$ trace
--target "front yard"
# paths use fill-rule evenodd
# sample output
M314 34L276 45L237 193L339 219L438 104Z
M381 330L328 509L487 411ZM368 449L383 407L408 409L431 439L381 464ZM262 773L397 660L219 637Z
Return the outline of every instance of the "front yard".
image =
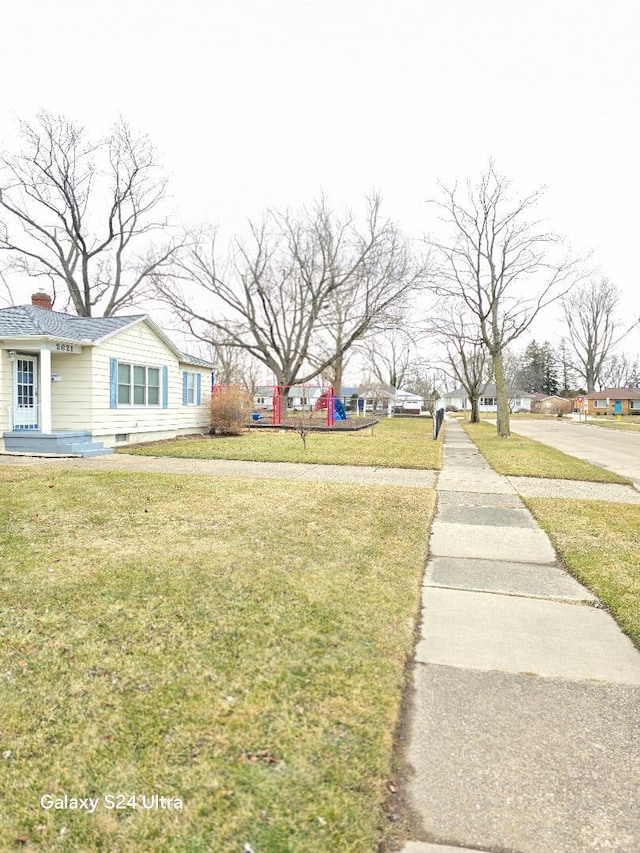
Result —
M0 812L0 836L6 849L38 848L49 851L237 851L314 853L375 850L385 830L381 808L389 778L393 740L420 601L420 584L435 493L422 489L35 469L7 466L0 469L2 548L0 559L2 720L0 727L0 760L4 789ZM42 808L44 796L97 799L96 811ZM154 796L180 798L184 808L143 808Z
M429 469L441 469L443 429L437 442L432 439L432 420L424 418L414 420L404 419L384 418L372 428L357 432L309 433L306 452L300 437L295 431L253 429L238 437L186 437L173 440L126 447L121 452L138 455L165 456L184 458L244 460L266 462L293 462Z

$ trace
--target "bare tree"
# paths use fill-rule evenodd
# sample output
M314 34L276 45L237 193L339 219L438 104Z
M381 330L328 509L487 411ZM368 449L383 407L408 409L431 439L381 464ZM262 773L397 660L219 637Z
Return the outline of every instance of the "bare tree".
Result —
M476 319L460 312L455 303L450 302L440 306L440 317L435 331L446 352L446 358L442 367L445 374L459 384L465 392L471 408L471 423L480 422L479 411L479 401L490 379L490 360Z
M214 365L214 377L217 385L239 385L244 387L253 395L259 383L258 370L258 364L246 354L243 350L223 344L212 342L206 348L208 352L207 356Z
M561 396L566 396L573 395L579 384L570 351L571 347L566 338L562 337L557 348L558 364L560 371L560 390Z
M404 386L407 391L414 394L422 398L424 408L433 416L436 404L440 398L440 394L438 389L441 384L442 374L442 370L437 368L430 368L428 361L420 361L416 360L412 364L406 377Z
M400 326L411 296L426 287L429 269L429 257L419 257L411 251L407 242L393 221L387 220L381 224L378 244L356 275L331 295L316 327L308 357L312 365L333 356L325 373L334 388L340 389L345 367L353 346L367 338L371 340L381 335L392 335ZM383 382L389 379L380 377Z
M269 211L260 224L251 223L249 240L236 239L232 258L221 268L217 262L215 235L207 234L178 263L178 272L172 285L161 279L157 291L174 309L195 337L245 350L275 374L277 382L285 387L310 380L332 367L337 388L342 382L341 367L345 353L417 281L418 275L395 225L381 216L379 196L369 199L365 220L361 226L349 212L339 216L331 210L324 199L296 214Z
M21 152L0 154L0 249L7 254L10 268L29 275L48 278L55 295L60 284L70 307L80 316L111 315L143 296L143 289L152 273L157 277L165 270L177 248L176 243L166 237L166 220L156 218L165 195L165 180L160 174L153 145L147 136L135 136L122 118L106 138L97 142L89 139L84 128L63 117L42 111L33 124L23 120L19 123L23 146Z
M640 319L635 319L633 323L623 331L616 315L620 301L620 290L604 277L587 283L566 296L563 300L563 308L569 334L569 341L576 358L576 369L586 384L588 394L592 393L601 382L604 367L614 348L634 326L640 323Z
M509 181L495 170L491 162L476 184L468 180L464 189L442 187L443 200L434 201L452 232L448 242L431 241L442 260L437 274L438 290L469 310L477 322L481 338L491 358L497 397L497 431L500 436L509 437L509 405L503 361L504 350L528 329L541 310L566 294L576 280L578 265L567 256L558 237L541 230L540 222L528 220L541 197L541 190L520 198L512 197Z
M614 388L637 387L639 383L640 369L638 355L633 359L626 353L611 355L602 366L600 378L602 387Z
M391 328L383 332L374 335L363 344L362 349L365 355L368 367L376 379L395 388L400 388L404 386L406 380L415 373L417 365L417 357L415 347L410 336L400 328Z
M8 306L12 306L15 305L11 289L4 273L0 270L0 292L4 295L0 296L0 301L4 303Z

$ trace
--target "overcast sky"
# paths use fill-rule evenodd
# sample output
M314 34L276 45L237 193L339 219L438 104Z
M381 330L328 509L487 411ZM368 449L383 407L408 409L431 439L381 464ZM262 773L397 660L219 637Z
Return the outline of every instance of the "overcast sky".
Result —
M11 143L16 116L30 117L41 107L65 114L100 134L120 114L152 137L171 176L175 207L189 223L205 219L231 230L266 206L308 203L323 190L335 206L358 205L366 192L380 190L388 213L416 238L434 226L425 200L437 193L437 182L478 174L490 155L523 193L542 185L549 187L542 210L554 230L567 236L578 252L593 250L593 262L624 291L626 312L640 313L639 225L640 165L640 2L633 0L217 0L79 2L75 0L24 0L2 6L0 141ZM640 349L640 333L634 333L631 350Z

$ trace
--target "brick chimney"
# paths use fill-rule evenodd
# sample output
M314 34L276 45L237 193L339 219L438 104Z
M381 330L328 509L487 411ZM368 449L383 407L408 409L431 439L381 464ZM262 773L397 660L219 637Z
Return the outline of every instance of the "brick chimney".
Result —
M39 291L39 292L32 294L31 300L33 306L45 309L52 310L52 299L50 295L43 291Z

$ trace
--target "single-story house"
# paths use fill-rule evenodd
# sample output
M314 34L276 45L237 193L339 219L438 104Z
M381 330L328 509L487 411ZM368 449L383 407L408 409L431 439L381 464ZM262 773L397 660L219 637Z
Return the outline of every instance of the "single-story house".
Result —
M394 400L394 410L397 412L402 412L416 414L420 414L423 410L425 400L421 397L414 393L397 388Z
M531 408L531 412L538 414L555 414L560 410L566 408L567 413L572 409L571 401L566 398L555 395L546 395L537 393L532 395Z
M210 424L210 413L206 401L210 391L212 363L184 353L145 315L102 317L79 317L51 310L51 297L42 292L32 296L32 304L0 309L0 434L5 452L67 453L85 456L108 452L116 445L169 438L182 434L208 431Z
M451 391L443 393L441 399L445 407L451 407L455 409L464 411L472 409L465 388L459 387ZM517 389L508 388L509 406L512 413L520 410L531 411L531 401L534 396L533 392L528 392ZM479 399L479 412L497 412L497 401L495 384L488 384Z
M342 386L340 392L336 397L343 405L347 412L386 412L396 397L396 390L389 386L378 384L359 386ZM296 386L291 386L288 391L287 408L296 411L311 411L320 397L326 391L328 386L312 383ZM271 412L273 408L273 396L276 385L266 385L255 388L253 399L255 411ZM407 392L401 392L402 398L398 405L402 405L405 400L409 400L411 405L415 406L420 398Z
M320 386L310 384L302 386L293 386L289 388L287 399L287 408L296 411L310 411L316 403L324 390ZM273 385L269 386L258 386L255 390L253 398L254 407L256 411L272 411L273 407L273 397L276 386Z
M640 388L606 388L600 391L585 395L581 404L574 399L574 408L588 415L640 415Z

